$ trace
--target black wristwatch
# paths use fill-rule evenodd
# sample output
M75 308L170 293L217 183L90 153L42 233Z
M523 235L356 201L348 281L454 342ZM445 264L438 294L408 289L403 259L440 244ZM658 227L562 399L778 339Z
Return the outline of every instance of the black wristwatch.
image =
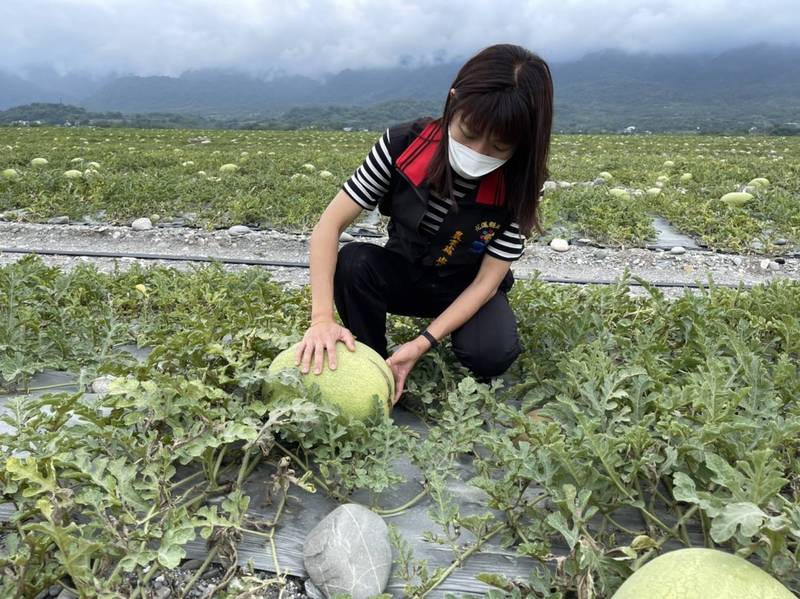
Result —
M427 329L423 329L425 330L420 331L419 335L425 337L429 341L430 345L430 349L434 348L440 343Z

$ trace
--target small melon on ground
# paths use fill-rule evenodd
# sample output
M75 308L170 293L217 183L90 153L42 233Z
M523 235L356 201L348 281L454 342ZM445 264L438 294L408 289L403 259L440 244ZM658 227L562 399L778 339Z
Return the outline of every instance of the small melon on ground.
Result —
M612 597L612 599L754 599L793 599L794 595L778 581L755 565L738 556L718 550L703 548L687 548L668 552L652 560L631 575Z
M753 187L759 188L763 190L767 190L769 188L770 184L769 180L765 178L761 177L756 177L750 181L747 185Z
M47 159L39 157L31 159L31 165L35 167L37 167L46 166L48 163Z
M83 174L80 170L71 169L64 172L64 177L68 178L69 179L76 179L80 178L84 175Z
M613 188L609 190L609 194L615 197L622 198L630 198L630 194L627 189L621 188Z
M680 182L685 183L687 183L693 180L693 176L692 174L687 172L688 173L683 173L680 177Z
M731 192L723 195L720 200L730 206L738 207L742 206L748 202L753 199L753 195L747 192Z
M223 164L219 169L219 171L224 173L227 172L235 172L239 169L238 165L231 163L226 163L228 164Z
M354 419L365 420L375 415L373 395L377 395L386 415L390 413L395 390L393 373L380 354L361 342L355 341L355 351L351 352L343 341L337 341L336 347L337 365L335 371L329 368L327 351L324 358L322 372L315 375L313 361L308 373L301 374L304 385L311 387L314 383L319 386L322 398L340 407L343 414ZM272 374L287 368L295 368L295 353L299 343L275 356L268 370Z
M607 181L613 179L613 175L607 171L603 171L598 174L598 177L603 179Z
M19 172L12 168L7 168L9 169L4 169L2 172L3 178L10 180L14 180L19 178Z

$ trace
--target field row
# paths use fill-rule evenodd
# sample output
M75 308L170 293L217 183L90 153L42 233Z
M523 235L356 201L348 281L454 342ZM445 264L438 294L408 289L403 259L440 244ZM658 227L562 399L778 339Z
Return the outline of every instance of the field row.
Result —
M201 131L124 129L0 128L0 211L9 220L45 221L55 216L122 223L144 216L167 222L175 219L204 227L221 227L240 224L308 232L342 184L363 161L379 133L300 131ZM725 251L781 253L800 247L800 139L779 137L633 136L591 136L555 136L551 149L550 178L542 208L543 242L554 236L584 237L614 246L642 246L655 237L651 216L658 213L703 245ZM725 194L741 192L750 194L733 198Z
M518 282L510 292L524 351L509 371L509 387L478 385L457 362L448 341L424 356L411 373L403 406L419 411L431 428L424 441L389 419L347 426L293 375L280 378L297 392L274 399L267 369L272 359L301 336L311 310L308 289L284 289L258 268L229 274L216 264L181 274L160 266L105 275L84 264L66 274L30 256L0 270L0 387L24 394L31 376L46 369L68 370L81 380L81 392L5 399L0 436L0 502L15 505L15 526L2 529L0 596L31 596L64 579L83 596L140 596L135 584L181 563L185 542L209 538L210 550L231 556L233 543L254 526L244 485L257 461L289 458L296 473L275 480L275 501L308 483L342 503L360 488L377 495L399 483L391 464L405 455L426 474L423 499L436 526L429 538L451 552L456 563L475 551L465 532L480 540L495 536L518 554L537 560L529 580L512 582L494 574L482 579L499 587L563 598L590 587L597 597L609 597L630 574L668 544L717 546L749 557L796 592L800 589L800 406L800 295L797 282L778 281L749 290L716 288L669 301L653 287L646 296L630 297L625 286L554 286L535 280ZM459 460L474 459L476 477L466 482L487 494L495 512L463 514L446 489ZM397 575L406 578L405 596L422 596L441 582L445 569L428 570L396 536ZM392 317L388 331L391 343L401 343L417 335L419 319ZM104 373L120 379L105 396L83 393L89 382ZM131 343L153 349L142 364L120 348ZM638 513L639 525L620 524L624 511ZM555 548L567 547L557 570L552 568ZM271 529L264 522L256 533L267 543Z

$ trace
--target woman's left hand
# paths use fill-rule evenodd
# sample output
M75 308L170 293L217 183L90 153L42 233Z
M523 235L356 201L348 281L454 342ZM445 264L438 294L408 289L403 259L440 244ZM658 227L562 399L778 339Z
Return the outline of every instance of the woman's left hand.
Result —
M408 375L418 360L425 352L429 344L427 340L422 336L412 341L402 344L386 361L387 365L391 368L395 379L395 396L392 403L393 406L397 403L402 393L406 379Z

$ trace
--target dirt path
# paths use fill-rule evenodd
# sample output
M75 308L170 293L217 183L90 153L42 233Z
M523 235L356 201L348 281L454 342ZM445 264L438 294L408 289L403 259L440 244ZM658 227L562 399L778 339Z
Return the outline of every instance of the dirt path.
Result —
M511 267L518 279L533 277L538 270L542 279L567 279L571 281L607 281L619 279L627 266L631 273L652 282L678 284L707 283L710 275L716 284L735 285L741 282L752 285L780 278L800 279L800 259L793 257L770 259L764 256L724 254L688 249L683 254L675 255L667 251L638 248L616 249L585 245L572 245L567 252L557 252L543 244L529 243L524 256ZM90 251L212 257L223 259L256 259L308 263L308 237L300 234L289 234L276 231L256 231L234 236L226 230L205 231L200 229L160 227L145 231L135 231L128 226L32 224L0 222L0 248L7 248L81 252ZM155 261L132 258L97 258L54 256L43 256L44 262L68 269L82 261L92 260L103 271L112 271L116 262L122 270L134 262L151 263ZM294 286L308 284L308 268L262 267L270 270L276 279ZM0 265L11 263L26 255L0 251ZM386 237L357 237L352 243L385 243ZM179 269L188 268L196 262L157 261ZM234 270L251 266L230 264L225 267ZM683 294L683 287L674 287L671 293Z

